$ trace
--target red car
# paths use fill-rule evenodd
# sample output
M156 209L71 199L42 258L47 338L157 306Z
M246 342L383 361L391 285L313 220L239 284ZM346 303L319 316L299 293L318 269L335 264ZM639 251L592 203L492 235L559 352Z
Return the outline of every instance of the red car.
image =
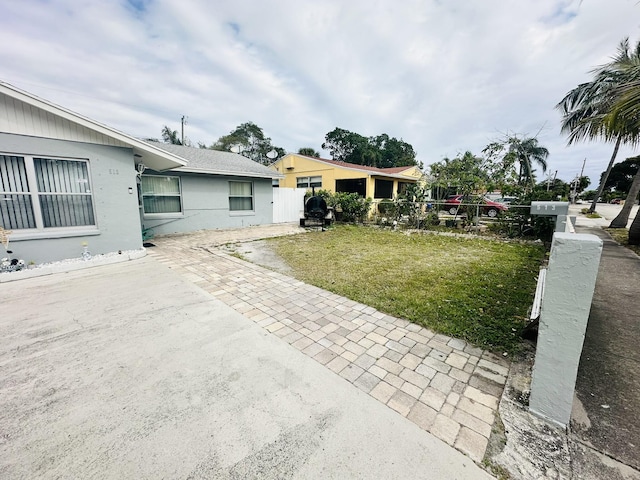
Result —
M475 205L479 205L481 214L494 218L500 213L508 210L508 207L504 204L492 201L484 197L468 197L463 200L464 195L454 195L448 197L445 201L444 208L449 214L454 215L461 212L463 208L458 209L461 203L467 207L472 207L472 213L475 209Z

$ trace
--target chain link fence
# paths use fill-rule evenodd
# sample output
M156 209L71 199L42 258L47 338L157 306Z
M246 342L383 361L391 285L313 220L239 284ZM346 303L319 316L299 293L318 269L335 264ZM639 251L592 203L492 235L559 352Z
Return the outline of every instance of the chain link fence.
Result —
M377 200L372 203L370 221L383 227L402 229L457 231L479 235L491 233L510 238L524 237L545 238L551 236L553 229L552 223L546 217L534 217L530 215L530 205L507 204L499 206L484 203L468 202L453 203L446 200L432 200L420 202L414 202L402 200Z

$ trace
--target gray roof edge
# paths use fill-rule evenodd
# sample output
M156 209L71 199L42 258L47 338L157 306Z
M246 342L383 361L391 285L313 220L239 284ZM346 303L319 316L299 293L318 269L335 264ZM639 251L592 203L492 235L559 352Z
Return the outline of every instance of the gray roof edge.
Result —
M187 166L176 168L172 170L177 171L188 173L193 173L210 174L228 176L250 177L255 178L284 178L284 175L280 174L277 172L270 173L248 172L225 170L216 170L191 167Z

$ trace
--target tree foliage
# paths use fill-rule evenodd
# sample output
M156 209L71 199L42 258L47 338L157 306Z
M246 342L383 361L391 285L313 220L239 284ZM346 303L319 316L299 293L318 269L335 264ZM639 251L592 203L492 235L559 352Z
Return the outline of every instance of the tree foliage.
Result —
M271 164L274 160L266 155L272 150L276 150L277 158L286 154L285 149L271 145L271 138L265 136L263 129L251 121L240 125L227 135L221 137L208 148L221 151L230 151L232 147L239 147L238 153L259 163L267 165Z
M604 184L605 190L613 190L626 194L628 193L635 175L640 167L640 156L629 158L613 166ZM604 177L606 172L601 173L601 182Z
M544 173L547 167L546 159L550 156L548 149L540 145L536 137L525 137L521 138L517 135L506 134L503 138L488 145L483 152L494 165L494 177L505 184L516 179L518 185L526 188L530 185L532 190L535 186L534 163L540 166Z
M557 106L563 115L562 131L569 135L569 144L579 140L602 139L606 141L615 141L614 151L589 211L595 211L597 199L602 195L609 174L613 166L621 143L637 144L640 139L640 113L638 105L640 98L640 41L631 49L629 39L625 38L620 43L616 54L610 62L593 70L593 80L579 85L567 93Z
M386 134L369 137L365 137L357 133L336 127L334 130L326 134L322 148L328 150L334 160L361 165L383 168L417 165L416 154L412 146L401 139L399 140Z
M441 162L436 162L430 165L430 182L435 189L434 193L436 198L440 199L452 194L460 194L467 195L481 191L486 191L487 187L491 184L491 175L489 166L485 158L475 155L469 151L453 159L445 158Z
M170 126L165 125L162 130L161 133L164 142L167 143L177 145L182 145L179 134L178 134L177 130L171 130Z
M320 158L320 153L315 150L314 148L310 147L302 147L298 149L298 154L307 156L311 157Z

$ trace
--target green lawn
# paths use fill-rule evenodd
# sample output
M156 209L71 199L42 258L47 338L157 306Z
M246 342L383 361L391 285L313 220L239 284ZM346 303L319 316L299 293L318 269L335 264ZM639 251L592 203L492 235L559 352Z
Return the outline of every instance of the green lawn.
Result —
M537 275L544 252L542 245L417 233L411 234L368 227L350 226L336 226L325 232L320 231L269 240L275 250L292 268L296 278L375 308L388 314L409 320L436 331L467 340L475 345L496 351L513 353L518 349L520 329L524 326L526 314L533 300Z

